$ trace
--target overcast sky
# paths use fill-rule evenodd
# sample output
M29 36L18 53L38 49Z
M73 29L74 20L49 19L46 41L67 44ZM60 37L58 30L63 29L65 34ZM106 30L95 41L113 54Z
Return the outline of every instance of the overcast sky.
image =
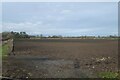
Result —
M3 3L2 6L2 10L3 16L2 14L3 29L1 30L6 31L24 31L30 34L34 34L53 35L72 36L91 35L117 35L118 31L118 7L117 2L102 2L104 3L96 2L75 2L77 3L69 2L62 2L56 3L51 2L49 3L45 2L41 2L35 3L31 2L12 3Z

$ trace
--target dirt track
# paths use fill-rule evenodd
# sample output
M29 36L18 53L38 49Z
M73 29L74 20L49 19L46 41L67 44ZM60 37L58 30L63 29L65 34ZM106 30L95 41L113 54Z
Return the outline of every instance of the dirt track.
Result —
M97 77L96 75L97 71L98 73L102 71L117 71L117 63L118 45L117 40L87 40L71 39L51 40L44 39L40 40L16 40L15 43L15 56L9 56L9 58L5 60L3 67L4 76L12 77L16 77L20 78L22 77L41 78L45 77L48 78L62 78L60 77L66 78L77 77L75 78L93 77ZM12 75L17 72L18 70L18 74L15 76ZM26 75L20 75L24 73ZM11 67L6 67L9 65ZM7 70L9 72L6 74Z

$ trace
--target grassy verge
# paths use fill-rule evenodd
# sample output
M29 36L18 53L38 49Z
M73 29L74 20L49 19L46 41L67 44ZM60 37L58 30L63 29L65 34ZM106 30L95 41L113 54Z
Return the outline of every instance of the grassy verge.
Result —
M98 77L103 78L118 78L119 74L116 72L100 72L99 74L98 72Z
M2 46L0 46L0 59L2 55Z
M9 47L6 43L5 45L0 46L0 54L2 57L3 58L7 57L8 51L9 51Z

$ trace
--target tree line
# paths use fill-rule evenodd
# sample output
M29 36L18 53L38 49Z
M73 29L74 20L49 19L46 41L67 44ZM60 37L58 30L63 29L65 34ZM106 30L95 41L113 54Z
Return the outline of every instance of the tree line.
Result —
M3 39L16 38L62 38L60 39L65 38L76 38L87 39L100 38L117 38L119 37L115 35L103 36L67 36L67 37L59 35L45 36L41 35L43 34L37 35L30 35L25 32L16 32L10 31L12 32L2 32L2 37Z
M15 32L11 31L13 32L2 32L2 40L6 40L12 38L16 39L17 38L30 38L30 36L25 32Z

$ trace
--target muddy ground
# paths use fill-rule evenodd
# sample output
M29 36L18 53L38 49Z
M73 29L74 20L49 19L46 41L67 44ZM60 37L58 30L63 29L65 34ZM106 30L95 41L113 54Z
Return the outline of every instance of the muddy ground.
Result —
M24 39L20 40L15 40L15 56L13 55L8 56L8 58L5 58L3 61L3 77L16 78L94 78L98 77L97 73L108 71L112 72L116 72L118 70L117 66L118 68L118 41L116 40L103 40L83 39L85 40L77 39L53 39L43 39L37 40Z

